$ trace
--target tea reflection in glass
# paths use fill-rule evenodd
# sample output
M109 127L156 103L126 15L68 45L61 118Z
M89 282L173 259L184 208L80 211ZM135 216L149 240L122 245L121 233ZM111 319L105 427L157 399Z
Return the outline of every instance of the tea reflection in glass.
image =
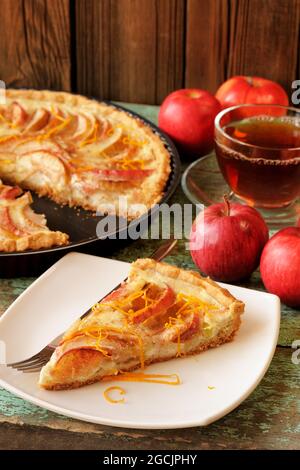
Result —
M300 196L300 111L293 108L274 105L239 105L222 111L215 119L215 148L219 166L226 181L237 196L251 205L268 208L282 207L288 205Z

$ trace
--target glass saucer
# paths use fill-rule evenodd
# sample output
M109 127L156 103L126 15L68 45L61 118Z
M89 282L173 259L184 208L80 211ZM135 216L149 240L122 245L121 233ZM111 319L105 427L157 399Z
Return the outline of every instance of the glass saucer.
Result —
M224 194L228 194L231 201L245 203L245 201L241 201L231 190L224 179L218 165L214 151L189 165L183 174L181 183L183 191L189 200L195 204L203 204L207 206L217 202L222 202ZM270 209L256 208L261 214L272 231L276 231L288 226L295 226L297 221L300 217L300 199L287 207L276 209Z

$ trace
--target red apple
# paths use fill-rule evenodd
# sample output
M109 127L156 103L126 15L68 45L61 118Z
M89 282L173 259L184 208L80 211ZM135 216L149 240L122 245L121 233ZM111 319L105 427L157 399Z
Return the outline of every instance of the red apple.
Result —
M253 208L249 206L237 203L229 204L225 198L225 202L212 205L207 208L198 215L193 224L190 236L190 251L194 262L203 273L217 280L228 282L234 282L250 276L257 267L259 263L261 252L269 237L268 230L265 222L259 213Z
M258 77L236 76L227 80L220 86L215 95L221 104L222 108L226 108L232 106L240 104L276 104L286 106L289 104L289 99L284 89L277 83L273 81Z
M258 77L237 76L229 79L220 86L215 95L221 104L222 108L243 104L275 104L284 106L288 106L289 102L288 96L283 88L277 83L273 81ZM263 113L268 114L276 115L280 116L284 114L283 110L279 108L276 113L272 107L271 110L266 107L261 110ZM253 115L252 114L250 109L245 108L239 111L241 118Z
M214 140L214 121L215 117L221 109L220 105L216 98L208 92L200 89L181 89L170 94L163 102L160 108L158 119L159 127L168 134L182 152L187 155L194 156L204 155L212 149Z
M262 279L267 290L270 292L279 296L283 303L293 307L300 307L300 227L289 227L279 231L267 243L262 253L260 268Z

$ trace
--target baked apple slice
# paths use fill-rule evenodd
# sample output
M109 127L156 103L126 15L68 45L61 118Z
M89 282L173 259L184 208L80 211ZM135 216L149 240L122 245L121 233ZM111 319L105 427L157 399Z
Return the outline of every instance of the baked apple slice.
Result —
M6 206L0 205L0 225L1 229L14 236L22 236L27 234L25 233L14 221L11 216L11 212L10 210L11 206Z
M56 245L68 244L68 235L58 231L52 231L47 227L45 215L34 213L31 207L32 200L30 192L22 193L21 188L3 185L0 180L0 251L10 252L17 251L23 251L27 249L32 249L49 248Z
M42 194L53 184L55 189L64 188L67 180L67 175L65 165L61 156L59 153L48 150L40 149L23 153L17 156L17 164L18 172L16 176L16 180L18 183L22 183Z
M17 102L13 102L12 104L11 119L13 125L19 127L20 127L24 126L29 116L28 114L22 106Z
M7 186L0 184L0 199L5 199L7 200L14 199L22 194L23 192L21 188L17 186Z
M77 116L77 127L73 135L73 139L76 140L80 141L80 143L82 143L87 139L90 137L94 130L95 129L96 119L93 115L87 115L83 113L79 113Z
M23 130L23 133L33 133L39 131L44 128L46 127L50 118L50 113L47 109L41 108L40 108L35 111L26 125Z
M110 157L109 153L106 153L109 148L119 141L122 136L122 129L113 126L108 122L105 126L110 132L104 130L99 132L97 131L98 138L93 140L93 136L85 137L87 138L79 140L79 155L81 154L89 156L90 155L94 155L98 157L98 159Z

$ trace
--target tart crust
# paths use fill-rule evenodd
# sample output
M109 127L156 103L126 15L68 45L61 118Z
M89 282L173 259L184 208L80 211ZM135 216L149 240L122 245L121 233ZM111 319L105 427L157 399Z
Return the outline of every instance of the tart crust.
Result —
M52 231L48 230L35 233L30 235L22 236L15 240L0 240L0 252L21 252L27 250L36 250L49 248L57 246L67 245L69 239L68 235L62 232L58 231Z

